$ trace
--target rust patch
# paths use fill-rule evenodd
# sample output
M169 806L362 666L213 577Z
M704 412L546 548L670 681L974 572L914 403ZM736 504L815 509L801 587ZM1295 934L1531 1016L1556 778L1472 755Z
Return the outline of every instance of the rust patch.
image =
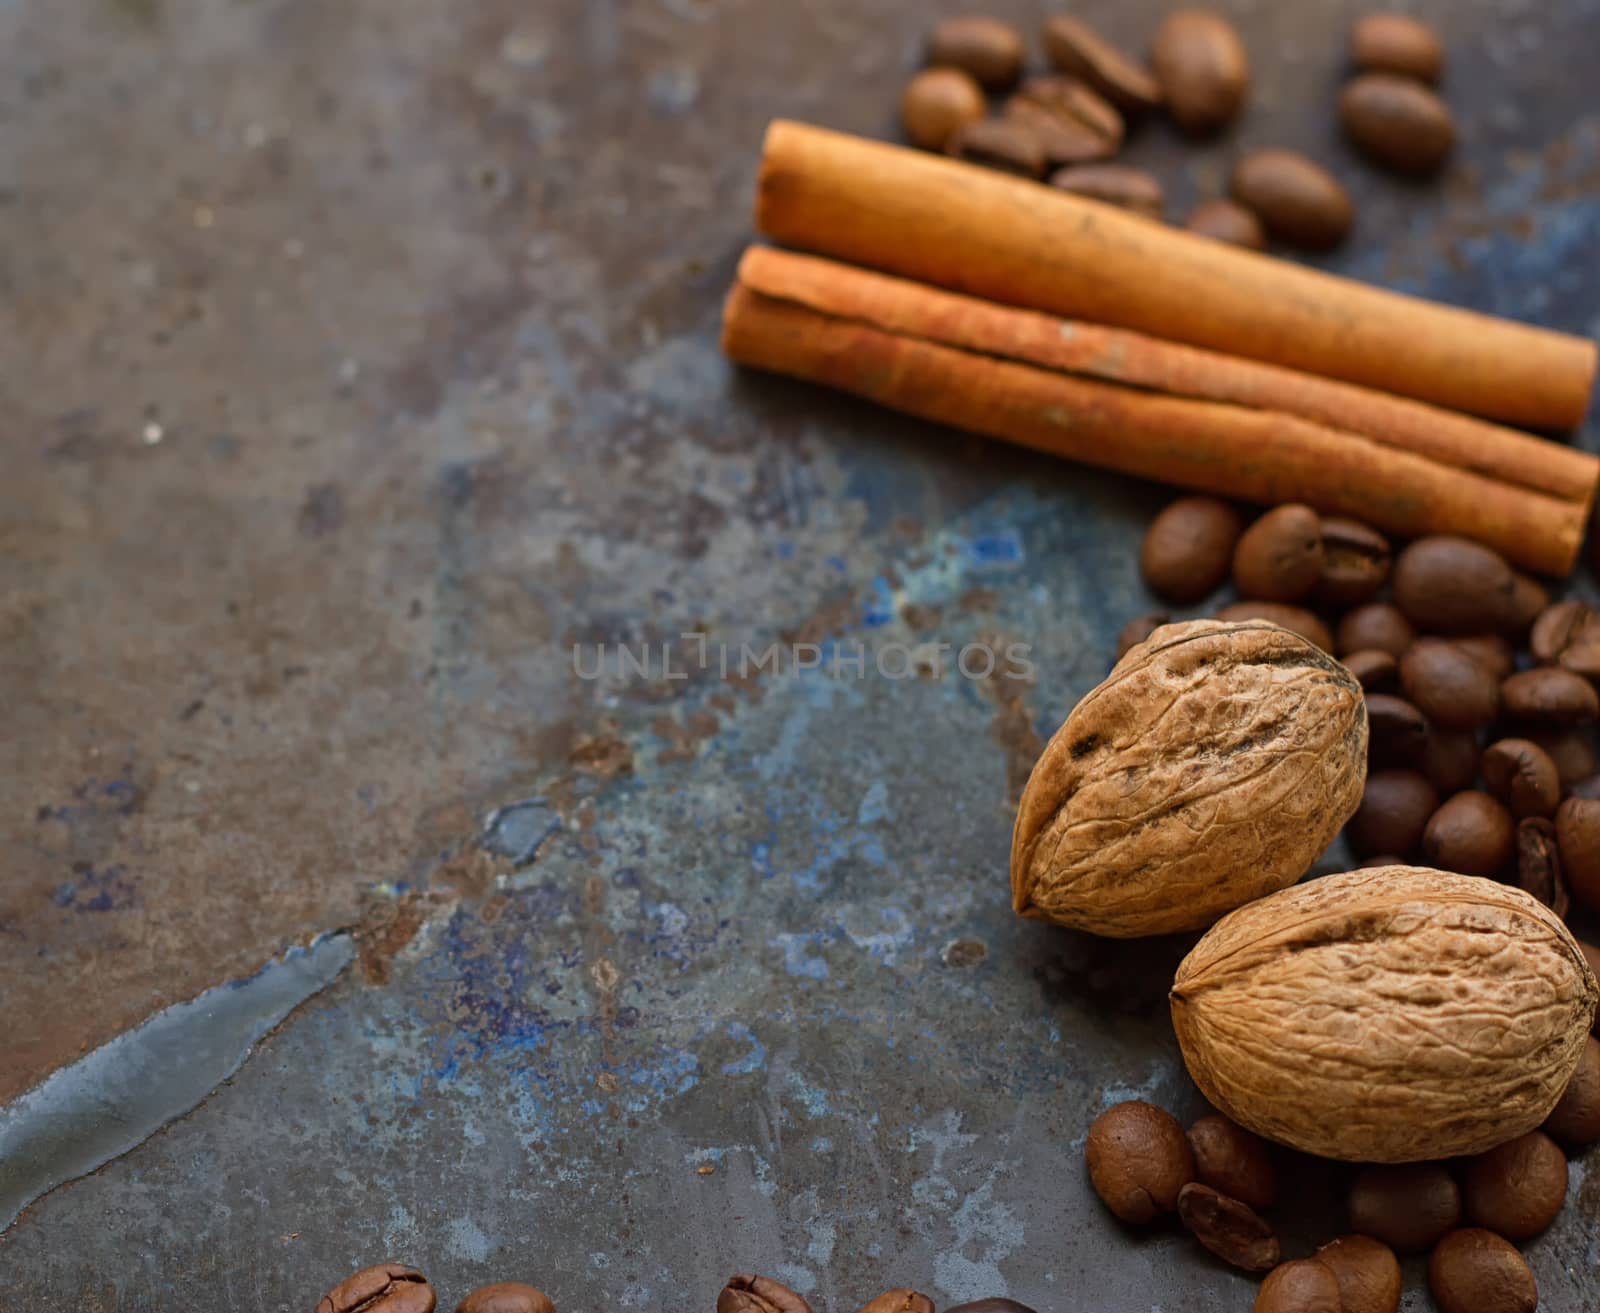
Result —
M1043 750L1044 743L1033 727L1032 717L1026 702L1026 695L1031 687L1031 681L998 664L981 686L994 703L995 711L991 723L991 734L1005 752L1005 801L1014 808L1018 803L1033 767ZM995 650L1006 650L1007 640L996 635L983 640Z
M907 626L915 631L926 632L935 629L942 618L942 609L936 606L918 603L909 603L902 608L902 616Z
M409 893L381 910L375 910L374 919L357 930L356 937L360 945L358 960L360 970L367 983L376 986L387 985L392 977L392 961L412 940L424 922L422 899L416 893Z
M1000 597L996 590L985 587L976 587L966 590L958 599L957 604L962 611L969 613L986 613L994 611L999 604Z
M632 749L619 737L612 732L598 736L579 739L569 755L569 762L575 770L605 780L632 773L634 766Z

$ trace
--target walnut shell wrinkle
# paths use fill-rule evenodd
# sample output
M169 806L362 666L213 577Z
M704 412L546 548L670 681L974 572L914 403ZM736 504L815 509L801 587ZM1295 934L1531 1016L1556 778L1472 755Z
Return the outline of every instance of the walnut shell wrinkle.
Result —
M1116 939L1206 928L1227 911L1292 884L1304 874L1360 805L1369 734L1362 688L1351 673L1304 638L1265 621L1196 621L1160 627L1120 660L1107 679L1079 702L1036 762L1022 796L1014 827L1010 873L1015 911Z
M1224 1114L1257 1134L1312 1154L1347 1161L1399 1164L1480 1153L1536 1128L1556 1105L1582 1055L1596 1005L1597 985L1578 946L1559 918L1523 891L1479 878L1396 864L1327 876L1259 900L1221 920L1180 964L1170 998L1173 1021L1189 1072L1202 1092Z

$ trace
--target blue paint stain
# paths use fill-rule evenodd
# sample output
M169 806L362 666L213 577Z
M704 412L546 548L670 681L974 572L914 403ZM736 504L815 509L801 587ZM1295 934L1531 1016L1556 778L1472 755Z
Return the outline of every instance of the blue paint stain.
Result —
M777 557L782 560L792 560L795 555L795 545L791 542L786 540L782 540L777 543L775 550Z
M880 576L872 581L872 595L863 612L862 621L866 627L881 627L893 621L895 610L893 592L887 580Z
M562 829L561 820L554 810L544 799L535 797L514 802L493 811L486 820L479 842L481 847L496 855L507 857L518 867L531 863L547 840Z
M770 946L783 950L785 970L790 976L818 980L826 979L829 974L828 964L823 958L807 955L815 936L807 934L793 934L785 933L775 937L769 942Z
M863 797L857 811L857 824L863 826L875 824L889 816L887 785L881 776L873 780Z
M842 573L846 572L847 568L847 564L843 557L836 555L831 555L825 558L827 565L837 572Z
M976 568L1001 568L1019 566L1025 561L1025 552L1020 535L1014 528L997 532L978 535L968 540L966 545L969 562Z
M733 1075L750 1074L764 1068L767 1058L767 1051L747 1025L739 1022L731 1022L727 1027L727 1032L733 1039L752 1045L750 1052L740 1058L725 1064L722 1069L724 1074Z
M119 863L98 870L89 863L78 863L73 867L75 879L57 886L52 895L52 901L58 907L79 912L102 912L128 910L139 905L137 879L129 875L125 865Z
M814 1119L829 1115L832 1110L826 1091L810 1084L796 1072L790 1071L788 1075L788 1084L809 1118Z

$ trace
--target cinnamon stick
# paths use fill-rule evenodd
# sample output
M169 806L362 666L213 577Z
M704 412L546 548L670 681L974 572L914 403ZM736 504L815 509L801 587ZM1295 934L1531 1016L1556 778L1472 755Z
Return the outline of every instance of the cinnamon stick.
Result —
M1409 403L1291 373L1261 374L1261 365L1118 331L1056 320L830 262L781 252L748 251L725 309L723 350L740 363L826 384L922 417L1122 472L1265 504L1301 500L1325 512L1355 517L1402 537L1451 532L1477 538L1526 569L1562 576L1571 570L1583 539L1600 463L1578 452L1539 467L1536 486L1510 475L1527 444L1565 451L1524 435L1467 420L1441 440Z
M1213 241L1030 182L949 159L787 121L775 121L767 133L757 204L757 227L780 242L1001 302L1141 331L1534 428L1569 429L1583 419L1596 372L1596 345L1583 339L1398 294Z

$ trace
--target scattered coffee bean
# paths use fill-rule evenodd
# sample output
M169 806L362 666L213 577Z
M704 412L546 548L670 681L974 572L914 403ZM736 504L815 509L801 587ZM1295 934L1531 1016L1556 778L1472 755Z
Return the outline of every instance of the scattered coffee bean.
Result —
M1360 806L1347 825L1346 834L1357 855L1393 854L1403 860L1412 856L1417 850L1428 822L1438 807L1438 796L1433 786L1422 774L1412 770L1385 769L1369 772Z
M1470 1160L1465 1174L1462 1193L1467 1216L1475 1223L1514 1242L1528 1241L1545 1230L1557 1216L1567 1196L1568 1164L1562 1149L1544 1132L1534 1130Z
M1032 178L1038 178L1045 172L1046 164L1043 148L1033 132L1013 118L985 119L965 124L956 131L947 144L946 153L969 162Z
M917 147L942 152L961 128L985 118L986 104L982 90L970 74L957 68L938 67L924 70L914 77L904 91L901 103L902 122L908 139Z
M1235 549L1232 566L1235 583L1244 599L1294 603L1307 596L1322 577L1323 557L1320 517L1308 506L1288 503L1265 513L1244 532Z
M1153 76L1106 42L1084 24L1068 16L1058 16L1046 22L1043 35L1046 52L1052 64L1063 72L1080 77L1125 112L1139 112L1153 108L1161 102L1161 91Z
M1600 912L1600 801L1569 797L1557 810L1555 820L1561 871L1572 897L1592 911Z
M1569 599L1552 604L1537 617L1530 631L1528 644L1535 661L1542 665L1558 664L1560 657L1594 618L1594 613L1588 605L1576 599Z
M1491 1231L1469 1227L1452 1233L1441 1240L1430 1257L1428 1272L1429 1287L1442 1313L1534 1313L1538 1303L1537 1285L1530 1267L1515 1247Z
M1424 831L1420 847L1424 863L1437 869L1485 877L1497 875L1510 861L1515 845L1515 823L1509 811L1493 797L1481 791L1467 790L1452 796L1435 812Z
M1292 244L1318 250L1333 248L1345 238L1354 220L1354 207L1347 192L1326 170L1298 152L1271 148L1253 151L1239 159L1232 173L1231 190L1233 197L1256 213L1270 234Z
M1265 230L1253 212L1227 198L1217 198L1201 203L1190 215L1185 225L1189 231L1229 244L1256 251L1264 250L1266 245Z
M1425 748L1429 735L1429 727L1421 712L1411 703L1393 695L1374 693L1366 696L1371 752L1375 757L1387 761L1415 761Z
M716 1313L812 1313L810 1306L799 1294L773 1279L753 1274L739 1274L729 1278L717 1301Z
M1540 667L1511 675L1501 683L1502 708L1508 717L1534 724L1569 726L1593 721L1600 712L1600 702L1593 685L1580 676L1559 667Z
M1516 653L1510 642L1500 635L1476 635L1452 640L1488 670L1498 683L1516 670Z
M1373 1237L1401 1253L1419 1252L1428 1248L1460 1222L1461 1194L1449 1171L1440 1163L1407 1164L1370 1166L1359 1172L1352 1186L1349 1201L1352 1230Z
M382 1263L357 1271L326 1294L317 1305L314 1313L433 1313L436 1301L435 1291L420 1271L399 1263Z
M907 1288L900 1288L883 1293L864 1305L858 1313L935 1313L935 1304L928 1296Z
M1085 1152L1089 1174L1095 1191L1117 1217L1130 1224L1143 1225L1176 1208L1179 1191L1194 1178L1194 1159L1181 1125L1165 1111L1143 1101L1128 1101L1113 1106L1098 1116L1089 1129Z
M929 41L928 60L929 65L959 68L969 74L981 85L991 89L1004 89L1013 85L1020 75L1025 59L1024 39L1015 29L996 19L978 16L947 19L935 27Z
M1442 798L1472 787L1478 778L1481 749L1477 735L1471 731L1451 731L1431 730L1416 763Z
M1352 36L1353 61L1358 68L1408 76L1430 84L1436 83L1441 75L1444 59L1441 43L1432 29L1415 19L1404 15L1388 13L1366 15L1355 24Z
M1540 615L1548 608L1550 601L1548 590L1533 577L1519 572L1514 572L1514 585L1510 611L1504 631L1507 635L1520 641L1526 639L1532 626Z
M1322 620L1314 613L1302 607L1259 600L1245 600L1223 607L1216 617L1229 622L1254 619L1264 620L1296 633L1325 652L1332 654L1332 635Z
M1561 1098L1542 1128L1556 1140L1572 1149L1583 1148L1600 1138L1600 1041L1591 1036L1586 1042L1583 1055L1575 1072Z
M1302 1259L1282 1264L1270 1272L1259 1288L1252 1313L1342 1313L1340 1287L1332 1270L1316 1259Z
M1371 159L1396 171L1419 177L1437 172L1454 149L1455 134L1453 120L1447 106L1431 89L1408 77L1376 71L1354 78L1342 91L1339 102L1340 121L1349 139Z
M1327 606L1345 608L1362 605L1370 601L1388 579L1393 564L1390 543L1383 535L1356 521L1326 516L1320 521L1323 550L1323 572L1316 591L1317 600Z
M1333 1271L1338 1283L1343 1313L1397 1313L1402 1292L1402 1271L1394 1252L1386 1245L1368 1236L1351 1234L1333 1240L1317 1251L1315 1258Z
M1554 822L1544 817L1530 817L1519 822L1516 835L1517 885L1564 919L1570 910L1570 902L1559 858L1559 844Z
M1008 115L1019 116L1038 136L1049 163L1055 166L1108 159L1115 155L1124 138L1124 123L1118 110L1080 79L1063 76L1030 78L1007 106Z
M1120 660L1131 648L1148 639L1154 630L1170 622L1170 616L1166 613L1157 612L1134 618L1127 623L1119 633L1117 645L1117 659Z
M1124 165L1108 164L1071 165L1058 170L1049 177L1050 185L1064 191L1133 212L1152 219L1162 220L1165 210L1164 190L1158 178L1144 171Z
M1432 536L1416 540L1400 553L1395 565L1393 587L1396 604L1416 627L1446 634L1472 634L1488 628L1498 631L1508 626L1515 617L1516 576L1499 554L1470 540L1449 536Z
M1226 502L1211 497L1184 497L1173 502L1157 515L1146 532L1141 551L1141 570L1146 583L1158 595L1182 606L1198 601L1213 592L1226 579L1244 523L1236 510Z
M468 1294L458 1305L455 1313L555 1313L555 1307L549 1297L535 1287L515 1282L505 1282L482 1286ZM933 1313L931 1308L925 1313Z
M1595 776L1600 770L1600 758L1589 735L1581 730L1555 730L1532 728L1523 735L1539 745L1555 762L1563 789L1572 790L1582 782Z
M1434 724L1446 729L1471 729L1486 725L1494 719L1499 707L1499 685L1489 670L1463 648L1446 640L1428 638L1418 641L1400 658L1399 669L1402 688L1407 698Z
M1213 10L1185 9L1170 13L1158 30L1152 48L1151 65L1169 111L1181 130L1192 135L1205 135L1216 132L1234 120L1243 105L1250 86L1250 67L1244 45L1232 24Z
M1196 1180L1255 1209L1271 1208L1276 1201L1276 1176L1266 1144L1259 1138L1220 1114L1211 1114L1196 1121L1186 1133L1194 1156Z
M1179 1191L1178 1212L1184 1225L1207 1250L1234 1266L1250 1272L1268 1272L1281 1261L1281 1246L1271 1226L1246 1204L1199 1182L1192 1182Z
M1481 770L1489 791L1502 801L1516 818L1553 816L1561 800L1559 775L1555 763L1543 749L1529 740L1512 738L1497 741L1483 753Z
M1386 651L1398 659L1416 639L1415 629L1398 608L1388 603L1370 603L1352 610L1343 617L1338 626L1337 650L1341 653L1370 649Z
M1388 653L1374 649L1350 652L1340 659L1366 691L1387 692L1397 688L1398 664L1395 657Z

